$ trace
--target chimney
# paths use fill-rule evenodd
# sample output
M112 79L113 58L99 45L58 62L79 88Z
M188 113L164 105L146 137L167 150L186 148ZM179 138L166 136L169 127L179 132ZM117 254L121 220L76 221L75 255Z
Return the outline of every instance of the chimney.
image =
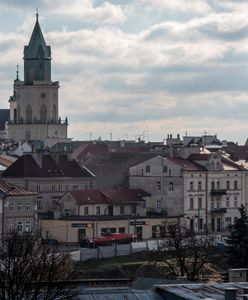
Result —
M237 289L233 288L226 288L225 291L225 300L236 300L236 295Z

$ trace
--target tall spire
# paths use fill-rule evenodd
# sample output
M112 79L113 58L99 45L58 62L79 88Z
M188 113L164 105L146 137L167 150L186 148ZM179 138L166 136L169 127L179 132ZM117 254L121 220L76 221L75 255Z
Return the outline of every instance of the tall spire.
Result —
M37 10L36 15L36 20L35 24L28 46L24 46L24 80L25 84L32 84L34 80L51 80L51 51L50 46L47 46L44 38L42 32L39 22L38 8Z
M38 9L37 7L36 10L36 21L38 21L38 15L39 17Z

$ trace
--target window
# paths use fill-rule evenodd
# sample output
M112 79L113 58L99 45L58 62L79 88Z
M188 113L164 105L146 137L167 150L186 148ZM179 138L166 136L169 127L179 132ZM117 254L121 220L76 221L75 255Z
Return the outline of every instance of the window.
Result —
M89 188L87 184L85 186L84 184L84 189L87 190L89 189L87 188Z
M171 174L171 169L169 169L169 177L173 176Z
M198 198L198 209L202 209L202 198Z
M8 227L10 232L14 230L14 221L9 221Z
M149 173L150 171L150 165L146 165L145 169L146 173Z
M72 188L72 190L78 190L79 189L79 185L73 185Z
M231 224L231 217L226 217L225 220L225 226L228 230L230 228Z
M190 198L190 209L194 209L194 198Z
M108 228L101 228L101 235L105 235L108 231Z
M157 200L156 203L156 208L157 210L161 209L161 200Z
M52 185L52 191L56 191L56 186L54 185Z
M198 183L198 191L201 191L202 189L202 182L200 180Z
M217 190L221 189L220 188L220 183L221 182L217 181Z
M214 201L215 200L211 199L211 209L214 209L215 205L214 206Z
M198 228L199 230L203 230L203 220L204 219L200 218L198 220Z
M173 182L170 182L169 185L169 190L172 191L174 190L174 186Z
M112 233L116 233L116 228L110 228L110 232Z
M12 212L14 211L14 204L12 203L10 204L9 205L9 211Z
M26 221L25 224L25 231L27 232L31 232L31 221Z
M120 213L122 216L125 212L124 205L120 205Z
M56 209L57 207L57 200L52 200L52 209Z
M211 189L214 190L215 190L215 182L213 180L211 183Z
M217 198L216 203L216 207L219 208L221 207L221 203L220 198Z
M89 213L89 208L88 207L84 207L84 215L88 215Z
M38 190L36 191L40 191L41 189L40 185L37 185L36 189Z
M238 183L235 179L234 184L234 189L237 190L238 188Z
M31 203L29 202L27 203L26 204L26 211L31 211Z
M17 206L18 211L23 211L23 204L22 203L18 203L18 208Z
M18 221L17 223L17 227L16 228L18 232L22 232L23 230L23 222L22 221Z
M194 184L191 180L190 185L190 191L193 191L194 187Z
M137 213L136 204L131 204L131 214L136 214Z
M68 191L69 189L69 185L65 185L65 191Z
M47 121L47 109L45 105L43 104L40 108L40 120L43 124L44 123ZM43 93L42 93L42 94L46 95Z
M41 200L37 200L36 205L37 203L37 209L42 209L42 205Z
M32 123L32 109L30 105L28 104L26 107L26 122L28 123Z
M230 207L230 201L229 197L226 197L226 206L227 208Z
M63 186L61 185L59 185L58 188L59 191L63 191Z
M226 184L226 189L229 190L230 188L230 181L227 181Z
M234 197L234 207L236 208L238 205L237 197Z
M101 207L100 206L96 206L96 214L99 215L100 215L101 211Z
M125 227L119 227L119 233L125 233Z
M163 173L167 173L167 166L163 166Z
M157 185L158 190L161 190L161 182L159 181L158 180Z

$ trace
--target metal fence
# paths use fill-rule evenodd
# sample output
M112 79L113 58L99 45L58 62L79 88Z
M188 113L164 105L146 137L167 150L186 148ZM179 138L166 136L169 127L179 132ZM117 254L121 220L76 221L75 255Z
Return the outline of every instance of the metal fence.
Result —
M139 242L135 242L128 244L118 244L110 246L98 246L100 247L94 249L86 248L82 248L79 250L71 252L70 254L73 261L85 261L91 259L99 259L115 257L126 256L130 255L134 253L145 251L151 251L158 250L161 243L161 241L157 240L150 240L152 241Z

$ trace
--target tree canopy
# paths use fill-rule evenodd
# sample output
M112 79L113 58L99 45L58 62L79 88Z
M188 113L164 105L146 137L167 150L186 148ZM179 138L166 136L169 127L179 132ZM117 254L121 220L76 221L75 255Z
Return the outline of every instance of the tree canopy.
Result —
M0 299L5 300L9 299L14 300L25 299L29 300L42 299L50 300L58 298L61 299L73 299L76 294L76 290L69 285L73 277L73 266L68 255L59 251L57 248L48 246L43 244L38 236L31 235L21 235L16 232L11 232L4 241L0 256Z
M240 214L240 216L231 227L231 232L230 236L227 240L228 248L228 258L231 265L235 267L247 267L248 265L248 218L246 210L244 206L242 205L239 210Z
M175 277L182 276L186 277L190 281L196 280L199 276L204 266L208 261L214 250L213 244L213 240L212 236L208 235L198 235L194 232L187 229L188 228L183 227L178 224L173 224L168 227L168 235L161 247L161 252L163 256L163 260L169 269L170 273Z

